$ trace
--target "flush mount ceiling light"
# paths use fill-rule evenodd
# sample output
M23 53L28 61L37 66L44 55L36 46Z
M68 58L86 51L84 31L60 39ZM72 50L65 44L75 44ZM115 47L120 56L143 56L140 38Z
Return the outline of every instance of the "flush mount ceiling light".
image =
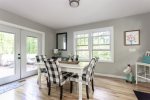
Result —
M69 0L69 3L71 7L75 8L79 6L79 1L81 0Z

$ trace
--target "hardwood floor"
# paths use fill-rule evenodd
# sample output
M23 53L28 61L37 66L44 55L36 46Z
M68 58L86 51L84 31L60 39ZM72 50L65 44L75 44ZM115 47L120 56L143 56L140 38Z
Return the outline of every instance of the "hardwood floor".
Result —
M94 94L90 88L90 100L137 100L134 94L133 90L138 90L148 92L150 93L150 84L146 83L140 83L137 85L133 85L129 83L127 83L123 80L104 77L96 77L95 80L95 90ZM37 83L37 76L32 76L34 77L27 78L25 82L24 80L24 85L18 88L7 92L3 94L0 94L0 100L59 100L59 88L55 86L52 86L51 96L48 96L47 92L46 81L47 80L43 80L42 83L42 87L43 88L39 89ZM64 87L64 89L63 100L78 100L77 85L78 84L74 84L74 90L72 94L70 94L69 87L70 89L70 85L68 82ZM86 97L85 86L83 86L83 100L86 100Z

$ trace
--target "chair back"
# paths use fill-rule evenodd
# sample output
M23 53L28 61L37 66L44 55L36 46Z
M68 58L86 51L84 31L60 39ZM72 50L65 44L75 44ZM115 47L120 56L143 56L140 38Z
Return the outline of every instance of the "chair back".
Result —
M53 84L57 84L60 85L62 81L62 75L61 68L58 66L57 65L55 61L44 61L46 68L48 72L49 79Z
M46 60L47 62L47 58L46 55L38 55L36 56L36 60L39 64L39 62L44 62Z
M96 63L96 59L94 58L92 58L88 66L86 73L86 82L90 82L90 80L91 80L94 69Z

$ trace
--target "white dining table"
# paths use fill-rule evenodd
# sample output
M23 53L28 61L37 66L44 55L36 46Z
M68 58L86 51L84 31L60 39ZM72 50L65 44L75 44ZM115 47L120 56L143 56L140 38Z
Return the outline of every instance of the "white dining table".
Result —
M79 78L79 82L78 83L79 87L78 91L79 89L79 100L82 100L82 75L84 71L84 69L86 69L89 63L90 62L79 62L79 64L73 64L59 63L59 67L60 66L62 71L70 72L78 74ZM36 63L37 66L38 64L38 80L37 81L39 85L40 88L41 86L41 73L40 68L45 68L45 64L42 62L40 63Z

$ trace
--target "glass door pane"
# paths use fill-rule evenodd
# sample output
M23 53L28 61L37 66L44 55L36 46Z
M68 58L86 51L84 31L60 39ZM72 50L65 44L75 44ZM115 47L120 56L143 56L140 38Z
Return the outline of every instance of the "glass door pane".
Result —
M36 59L35 56L38 55L38 38L34 37L26 37L26 53L27 51L26 56L27 60L26 67L26 71L30 71L37 70L37 66L35 66Z
M14 59L15 55L14 51L15 53L14 49L15 51L14 47L15 48L14 44L15 38L14 40L15 35L11 33L4 32L0 32L0 78L2 78L10 76L15 74L15 64Z
M0 24L0 85L17 80L20 78L20 59L18 59L20 52L20 30L16 28L11 27L3 25Z

